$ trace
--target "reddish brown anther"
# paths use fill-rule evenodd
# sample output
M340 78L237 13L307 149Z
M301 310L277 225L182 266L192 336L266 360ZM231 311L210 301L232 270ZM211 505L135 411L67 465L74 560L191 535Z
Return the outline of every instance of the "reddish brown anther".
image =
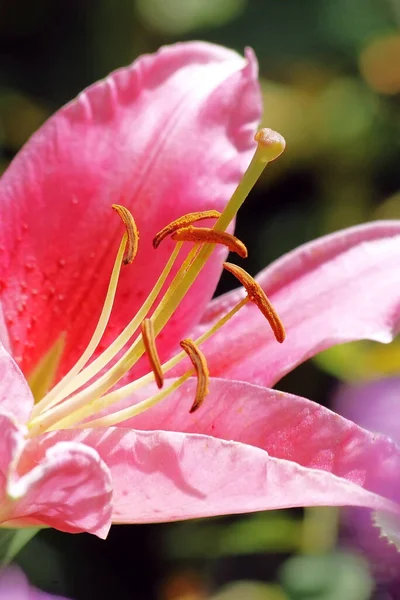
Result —
M213 210L207 210L205 211L200 211L186 214L168 224L161 231L157 233L153 240L153 247L156 249L164 238L172 234L179 229L186 227L200 220L216 218L217 220L221 215L220 211Z
M261 287L245 270L238 266L227 262L222 265L226 270L233 274L245 288L247 292L249 300L253 301L268 321L277 341L281 343L285 340L286 336L284 327L276 311L272 305Z
M197 375L197 383L195 399L189 411L191 413L195 412L201 405L209 392L208 386L209 378L209 372L205 356L204 355L196 344L191 339L185 339L180 342L180 345L187 354L192 363Z
M191 226L186 227L178 230L172 235L172 239L176 241L187 241L200 243L217 244L221 244L227 246L229 250L238 254L242 258L247 258L248 254L247 248L242 241L227 232L215 230L210 228L199 228Z
M130 212L126 207L117 204L113 204L112 207L118 214L123 222L126 228L127 236L127 243L125 255L123 262L126 265L132 263L137 253L138 248L139 234L136 224Z
M152 319L146 318L142 323L141 327L144 345L146 350L155 379L158 389L162 388L163 386L164 379L160 361L156 347L154 329Z

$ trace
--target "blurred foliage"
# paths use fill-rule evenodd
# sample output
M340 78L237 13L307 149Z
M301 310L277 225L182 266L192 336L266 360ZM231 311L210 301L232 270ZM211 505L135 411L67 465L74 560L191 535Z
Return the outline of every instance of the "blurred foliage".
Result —
M323 556L298 556L290 558L282 567L280 575L283 587L291 600L308 600L312 599L319 600L369 600L373 586L366 561L360 557L349 553L337 552Z
M0 169L4 169L17 150L50 113L96 79L163 44L195 37L227 45L241 52L249 44L258 55L265 103L264 124L283 132L289 146L283 157L269 168L239 215L238 232L250 249L249 270L254 273L276 257L313 237L370 219L400 217L400 108L400 0L119 0L71 0L65 3L42 0L1 0L0 9ZM191 599L306 600L362 600L373 597L373 586L364 562L357 556L334 551L337 541L337 513L284 512L242 517L152 526L114 528L106 543L87 536L66 536L54 531L42 531L17 557L36 585L79 599L100 598L176 600ZM279 386L328 404L331 380L324 372L347 381L400 371L400 344L384 346L370 343L347 345L331 350L284 379ZM228 278L219 289L226 289Z

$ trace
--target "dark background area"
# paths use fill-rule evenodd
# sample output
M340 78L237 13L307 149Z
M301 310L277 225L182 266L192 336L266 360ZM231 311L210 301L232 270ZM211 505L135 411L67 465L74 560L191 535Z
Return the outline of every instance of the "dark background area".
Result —
M72 0L63 3L52 0L0 0L0 167L2 171L28 137L55 110L89 84L146 52L153 52L161 45L187 39L202 39L223 44L242 53L245 46L252 45L258 57L265 104L264 125L279 130L287 139L287 152L268 168L238 217L237 233L249 248L248 270L254 274L281 254L319 235L375 218L400 218L400 108L400 2L396 0L183 0ZM290 511L174 524L114 527L105 543L87 535L70 536L54 531L42 531L21 553L18 560L35 585L79 599L198 600L209 598L247 598L251 600L301 598L362 600L373 597L366 567L353 549L350 555L341 555L337 548L337 512ZM328 405L337 378L352 379L348 369L341 370L340 352L300 367L277 386ZM299 568L304 580L309 568L312 580L323 571L339 574L329 596L321 582L319 591L298 590L297 558L307 561ZM334 539L325 546L316 539L311 553L303 548L304 527L317 519L319 528L335 529ZM348 577L357 577L350 596L338 585ZM393 598L381 582L374 598ZM373 364L377 374L387 374L379 356ZM224 592L223 585L245 579L254 582L235 586ZM228 289L229 277L222 279L218 293ZM392 372L398 372L399 362L391 361ZM357 361L360 344L351 351ZM361 352L369 352L371 345L364 345Z

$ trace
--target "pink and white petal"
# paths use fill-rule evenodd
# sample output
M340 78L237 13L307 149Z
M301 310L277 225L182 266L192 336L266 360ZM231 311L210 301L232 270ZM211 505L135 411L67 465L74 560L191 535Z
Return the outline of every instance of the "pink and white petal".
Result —
M33 397L26 380L14 360L8 353L0 342L0 408L1 412L9 413L15 417L18 422L23 423L27 421L33 407L34 401Z
M263 317L251 302L247 305L217 334L203 346L213 376L231 378L271 386L299 364L330 346L354 340L367 339L388 343L400 329L400 271L398 267L400 252L400 221L386 221L353 227L321 238L298 248L278 260L259 274L257 279L277 310L286 328L287 337L283 344L278 344ZM199 325L191 334L196 337L205 331L223 314L235 305L245 295L242 287L211 302Z
M388 438L364 429L324 407L307 399L279 391L241 382L211 379L209 387L210 392L201 407L195 413L189 413L195 393L196 379L190 379L169 397L159 404L145 412L121 423L120 427L144 430L163 430L202 434L226 440L231 440L260 448L273 457L294 462L308 468L321 469L362 486L369 490L386 496L400 503L400 484L398 476L400 469L400 448ZM125 401L125 405L131 405L149 395L152 391L148 389ZM170 382L166 380L164 385L168 386Z
M7 486L7 499L9 515L6 522L23 525L47 525L66 532L89 532L105 539L111 524L112 504L112 485L109 470L96 451L89 447L75 442L66 441L51 445L43 453L37 452L34 457L29 452L29 442L18 464L18 472L10 473Z
M139 253L133 265L123 271L110 328L103 341L107 343L135 313L165 264L174 243L167 240L154 252L151 241L156 232L173 219L189 211L224 207L247 166L255 146L253 136L262 109L255 56L248 50L246 61L235 52L210 44L193 42L164 47L156 54L139 58L133 65L114 72L104 80L91 86L58 112L32 137L7 170L0 182L0 283L2 307L14 356L26 375L65 330L68 334L63 371L74 362L88 340L98 318L123 227L111 208L112 203L121 203L132 211L141 235ZM200 317L215 288L225 253L218 249L193 290L193 297L185 301L170 324L158 338L162 357L172 351L172 346Z
M36 443L46 444L73 435L76 440L94 447L107 463L112 474L114 489L114 504L113 521L119 523L138 523L168 521L217 515L239 513L298 506L333 505L355 505L397 512L399 505L362 487L358 482L345 479L323 470L299 465L295 462L271 456L263 449L233 441L227 441L206 435L159 431L137 431L124 428L111 428L99 430L59 432L38 439Z
M18 459L24 445L25 430L18 426L12 415L0 413L0 523L2 518L2 503L6 495L6 491L8 475L13 462Z

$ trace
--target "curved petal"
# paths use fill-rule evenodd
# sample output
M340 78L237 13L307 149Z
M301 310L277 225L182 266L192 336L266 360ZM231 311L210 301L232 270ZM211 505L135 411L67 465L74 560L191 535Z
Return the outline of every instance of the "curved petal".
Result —
M286 328L287 337L282 345L276 342L264 319L255 306L249 302L218 334L203 346L209 363L211 374L270 386L299 364L330 346L358 339L369 339L387 343L400 328L400 271L398 267L400 252L400 221L372 223L347 229L301 246L280 259L259 274L257 279L277 310ZM216 319L235 305L245 294L241 288L212 301L192 336L196 337L209 328Z
M75 432L75 439L94 447L107 462L112 474L114 489L114 504L113 521L119 523L156 522L309 505L353 505L397 511L398 505L363 488L358 484L319 469L305 468L294 462L269 456L264 450L253 446L203 435L160 431L138 431L121 428ZM61 439L67 434L55 433L53 439Z
M211 208L222 209L246 168L255 145L253 135L261 110L260 92L256 77L256 61L250 50L246 60L233 52L214 45L195 42L166 47L154 55L141 57L132 66L116 71L104 80L88 88L47 122L30 140L12 163L0 182L0 285L2 306L13 352L24 373L28 373L64 330L68 333L63 370L75 360L89 338L98 318L122 231L121 221L110 211L112 203L121 203L131 210L137 222L141 236L139 252L133 266L123 270L116 305L104 343L126 324L141 304L169 256L173 242L165 241L156 252L151 245L152 236L168 222L189 211ZM217 251L192 291L197 301L185 300L169 327L158 338L162 356L198 320L216 285L224 252Z
M33 397L25 378L13 359L7 352L0 342L0 408L1 412L9 413L15 417L18 422L25 423L28 419L34 403Z
M15 457L19 455L24 442L23 441L24 431L16 424L12 416L1 413L0 416L0 522L2 518L2 509L1 505L6 496L7 480L11 464Z
M112 488L109 470L94 449L75 442L59 442L46 448L45 452L37 452L34 458L29 451L24 451L20 458L16 457L12 470L9 474L7 486L7 497L2 503L9 516L2 521L7 525L45 525L69 532L89 532L105 538L111 524L112 498Z
M369 490L386 496L400 503L400 484L398 480L400 469L400 449L388 438L364 429L324 407L307 399L283 392L241 382L215 379L210 380L210 392L199 409L193 413L188 413L194 398L197 381L193 379L183 385L169 397L148 411L122 423L121 427L177 431L203 434L227 440L232 440L261 448L271 456L295 462L305 467L330 472L339 477L353 481ZM134 401L143 399L137 395ZM125 404L132 404L131 398Z
M238 382L212 380L210 394L200 409L192 415L188 412L193 400L196 381L190 381L166 401L118 428L81 431L63 431L45 435L31 443L45 446L61 439L72 439L94 447L104 459L111 471L115 490L113 520L119 522L149 522L309 505L350 505L391 510L399 510L400 489L398 478L400 466L400 449L386 437L372 434L311 401L284 393ZM156 431L140 431L149 426Z

